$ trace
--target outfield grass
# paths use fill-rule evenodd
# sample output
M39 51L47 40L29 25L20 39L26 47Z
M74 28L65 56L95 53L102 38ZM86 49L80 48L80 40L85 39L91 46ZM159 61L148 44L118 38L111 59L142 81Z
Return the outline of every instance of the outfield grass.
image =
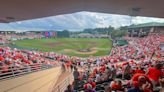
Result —
M101 56L109 54L110 50L112 46L112 41L109 39L90 38L54 38L50 39L40 39L24 40L14 41L16 46L24 47L35 48L42 51L53 51L57 53L64 54L72 56L78 56L82 57L95 56ZM97 52L93 54L77 54L76 51L78 51L80 49L85 49L88 48L97 48ZM66 49L70 49L75 51L67 52L63 51Z

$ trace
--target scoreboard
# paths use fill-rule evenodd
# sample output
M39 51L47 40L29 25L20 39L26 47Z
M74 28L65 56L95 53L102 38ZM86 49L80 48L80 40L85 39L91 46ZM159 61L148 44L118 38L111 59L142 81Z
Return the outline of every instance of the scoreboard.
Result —
M56 32L44 32L44 36L48 38L55 37L56 37Z

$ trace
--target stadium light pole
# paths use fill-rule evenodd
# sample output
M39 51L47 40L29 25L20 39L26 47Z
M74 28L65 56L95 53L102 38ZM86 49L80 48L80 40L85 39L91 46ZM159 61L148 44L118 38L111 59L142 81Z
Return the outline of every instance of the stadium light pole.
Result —
M130 19L130 25L134 24L133 23L133 21L132 21L134 17L138 16L141 10L141 8L139 7L135 7L131 8L129 13Z
M132 25L133 23L132 19L133 21L133 16L130 16L130 19L129 24Z
M130 21L130 26L133 25L133 18L139 15L139 14L141 10L141 8L139 7L132 7L129 11L130 20L129 23ZM130 35L133 34L133 29L130 34Z

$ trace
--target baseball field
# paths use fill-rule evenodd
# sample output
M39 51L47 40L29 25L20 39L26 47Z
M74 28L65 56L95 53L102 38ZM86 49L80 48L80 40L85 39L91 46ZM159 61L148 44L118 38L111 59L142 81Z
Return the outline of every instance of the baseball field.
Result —
M26 40L22 40L14 41L15 45L21 47L30 48L34 48L43 51L52 51L56 53L63 54L71 56L87 57L92 56L101 56L108 55L112 47L112 41L110 39L100 38L51 38L47 39L38 39Z

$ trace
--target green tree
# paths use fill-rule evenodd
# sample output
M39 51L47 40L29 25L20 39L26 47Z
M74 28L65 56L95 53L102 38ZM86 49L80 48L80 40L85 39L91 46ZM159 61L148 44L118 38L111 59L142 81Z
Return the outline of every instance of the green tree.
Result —
M57 31L57 37L61 38L60 37L66 38L70 37L70 32L68 30L65 30L61 31Z

